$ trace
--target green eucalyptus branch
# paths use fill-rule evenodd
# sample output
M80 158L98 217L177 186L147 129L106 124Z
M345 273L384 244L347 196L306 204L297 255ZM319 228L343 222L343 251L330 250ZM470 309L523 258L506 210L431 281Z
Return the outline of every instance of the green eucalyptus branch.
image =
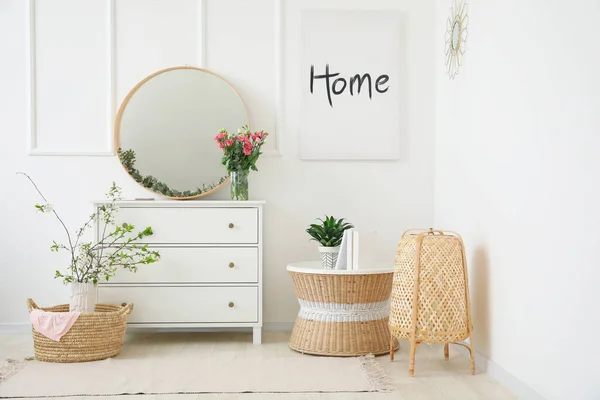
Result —
M208 185L203 182L202 187L198 187L194 190L179 191L175 189L171 189L167 184L159 180L155 177L151 175L144 176L135 166L136 158L135 151L131 149L124 150L120 148L117 149L117 154L121 163L131 177L142 186L153 191L170 197L183 198L194 197L211 190L222 184L227 180L228 176L223 176L216 182Z

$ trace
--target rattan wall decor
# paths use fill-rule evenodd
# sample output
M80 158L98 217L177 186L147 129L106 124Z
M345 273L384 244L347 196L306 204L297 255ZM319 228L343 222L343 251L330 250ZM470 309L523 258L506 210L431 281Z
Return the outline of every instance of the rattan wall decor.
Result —
M430 230L409 230L404 232L398 244L392 287L389 326L393 338L410 340L409 367L409 376L414 376L415 351L419 343L433 343L444 344L444 357L449 359L449 344L457 344L465 347L469 350L471 358L471 374L475 373L468 277L464 244L462 238L456 232L428 229ZM394 351L390 347L390 359L394 360ZM469 337L469 344L460 343Z
M457 75L462 64L462 60L464 56L466 48L467 32L468 22L467 5L465 0L452 0L452 5L450 8L450 15L447 20L446 25L445 50L447 74L452 81Z

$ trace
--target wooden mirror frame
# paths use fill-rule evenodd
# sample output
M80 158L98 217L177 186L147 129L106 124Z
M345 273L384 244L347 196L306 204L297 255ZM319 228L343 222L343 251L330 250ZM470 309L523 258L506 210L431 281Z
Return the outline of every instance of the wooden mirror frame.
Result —
M228 81L221 76L213 72L203 68L194 67L186 65L166 68L155 72L138 82L129 92L121 104L115 119L114 128L114 153L117 157L119 163L125 171L136 183L149 192L164 198L174 200L191 200L201 198L212 194L226 186L230 181L229 175L225 180L214 187L206 191L194 196L184 197L178 197L168 196L150 189L144 186L139 182L133 178L127 169L122 163L118 153L120 146L120 137L121 121L125 110L131 99L140 87L153 78L164 73L175 70L183 70L190 69L208 73L213 75L225 82L234 92L238 97L243 105L248 126L250 126L247 107L239 93Z

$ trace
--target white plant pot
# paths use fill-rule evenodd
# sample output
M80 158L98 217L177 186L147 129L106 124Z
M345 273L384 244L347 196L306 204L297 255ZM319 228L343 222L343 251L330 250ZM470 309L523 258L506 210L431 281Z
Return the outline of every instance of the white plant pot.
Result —
M97 300L97 286L92 283L87 283L73 282L69 284L70 288L70 311L75 311L83 313L90 313L94 312L95 307Z
M319 246L319 250L321 257L322 267L325 269L333 269L336 265L339 253L339 246L335 247L329 247Z

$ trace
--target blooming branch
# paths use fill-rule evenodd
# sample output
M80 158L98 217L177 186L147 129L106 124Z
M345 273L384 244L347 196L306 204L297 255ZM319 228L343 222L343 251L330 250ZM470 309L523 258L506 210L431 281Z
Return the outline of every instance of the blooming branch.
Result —
M45 213L53 213L62 225L67 235L68 246L54 241L50 249L55 252L66 249L70 254L71 260L66 272L55 270L55 278L62 278L64 282L98 283L102 279L108 280L117 273L117 268L121 267L136 272L138 264L149 264L160 260L160 255L158 251L148 249L147 245L139 246L135 242L153 234L152 228L148 227L137 233L131 235L135 227L129 223L122 226L115 225L115 219L114 214L120 209L115 202L121 199L121 190L113 183L107 195L109 202L98 207L98 211L90 215L86 223L77 231L75 244L72 237L63 221L58 214L48 202L32 179L26 173L18 173L27 177L47 204L36 204L35 206L38 211ZM102 235L96 243L89 242L79 243L85 231L91 227L95 221L105 224L101 231ZM111 231L107 232L107 226L111 226Z

